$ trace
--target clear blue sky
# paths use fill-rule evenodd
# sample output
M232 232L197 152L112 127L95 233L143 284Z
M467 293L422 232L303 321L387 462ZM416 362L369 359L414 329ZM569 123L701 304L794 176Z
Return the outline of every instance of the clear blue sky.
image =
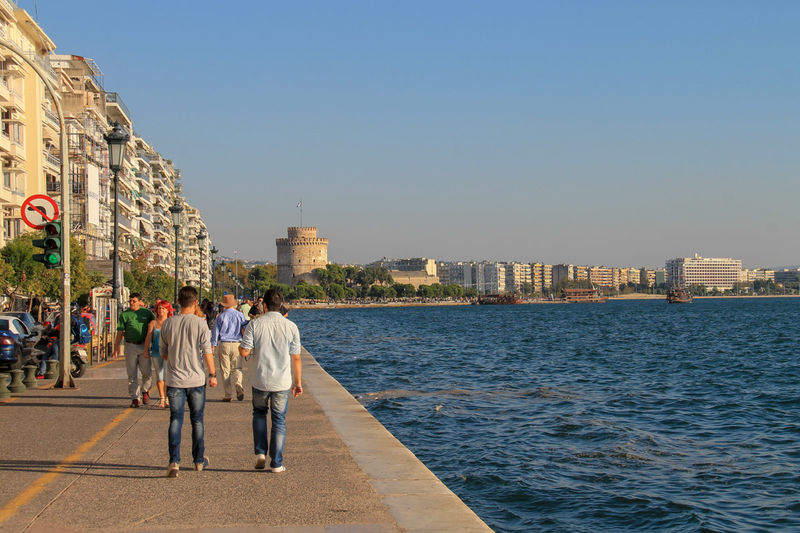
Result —
M300 222L296 203L303 198L303 224L317 226L330 241L330 260L360 263L386 256L540 261L617 266L663 266L665 258L694 254L740 258L750 267L799 264L800 136L800 1L580 2L361 1L239 2L38 0L38 22L57 44L57 52L93 57L104 71L106 90L119 92L132 112L135 129L183 170L185 197L202 211L217 246L224 254L275 260L275 239ZM20 0L19 5L34 14L34 0Z

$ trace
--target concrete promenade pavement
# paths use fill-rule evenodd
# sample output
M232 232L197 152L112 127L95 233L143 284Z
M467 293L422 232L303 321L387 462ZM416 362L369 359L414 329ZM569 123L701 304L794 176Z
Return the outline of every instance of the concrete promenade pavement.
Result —
M182 440L182 468L177 479L164 478L168 462L167 437L169 410L148 406L130 409L123 360L98 365L77 381L79 390L52 390L48 381L0 405L0 531L57 532L88 531L262 531L301 532L489 531L488 527L310 357L304 353L304 396L290 400L284 463L288 471L278 474L254 469L249 389L243 402L222 403L222 387L209 388L205 414L205 445L211 466L201 473L192 469L190 424L187 409Z

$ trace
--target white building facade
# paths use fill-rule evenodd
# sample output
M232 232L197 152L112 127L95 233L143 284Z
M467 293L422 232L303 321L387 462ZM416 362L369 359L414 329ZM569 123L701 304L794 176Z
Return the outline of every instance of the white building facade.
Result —
M739 280L741 269L741 260L726 258L705 258L695 254L692 258L686 257L667 260L665 266L666 270L667 282L670 286L687 287L693 285L701 285L711 289L730 290Z

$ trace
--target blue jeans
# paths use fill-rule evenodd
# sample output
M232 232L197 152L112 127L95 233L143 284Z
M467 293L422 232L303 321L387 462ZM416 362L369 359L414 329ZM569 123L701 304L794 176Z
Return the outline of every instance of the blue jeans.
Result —
M254 450L256 455L267 454L268 449L271 460L270 467L277 467L282 466L283 458L283 451L286 435L286 429L285 418L288 407L289 390L285 391L263 391L253 388L252 393L253 416L252 420L254 443ZM266 416L271 408L271 443L268 438Z
M56 339L48 346L45 352L41 357L39 364L38 372L40 375L44 375L46 370L46 361L51 359L58 360L59 358L59 347L58 345L59 339Z
M206 388L204 384L203 386L191 388L181 388L167 387L167 396L169 400L170 414L170 422L168 432L168 438L170 463L180 463L180 455L181 433L183 423L185 403L188 402L192 427L192 455L195 464L204 462L204 429L203 418L206 395Z

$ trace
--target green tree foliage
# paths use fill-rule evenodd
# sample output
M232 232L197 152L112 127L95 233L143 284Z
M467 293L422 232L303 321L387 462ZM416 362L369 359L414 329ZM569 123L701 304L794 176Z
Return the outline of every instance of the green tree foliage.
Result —
M43 264L33 260L33 255L36 251L32 244L32 240L44 238L43 232L27 232L8 242L0 252L0 280L3 284L3 293L12 298L23 296L27 297L40 296L58 300L61 296L62 269L46 269ZM101 273L86 271L86 253L75 239L70 239L70 291L73 301L87 298L89 290L103 283L103 277Z
M261 296L271 287L277 283L277 266L273 265L258 265L250 269L246 274L247 286L256 297Z
M144 301L148 304L152 304L158 299L170 301L174 300L174 277L166 273L154 265L152 247L148 245L137 249L129 254L123 254L123 260L129 262L131 270L123 273L124 284L132 293L137 292L141 294Z

